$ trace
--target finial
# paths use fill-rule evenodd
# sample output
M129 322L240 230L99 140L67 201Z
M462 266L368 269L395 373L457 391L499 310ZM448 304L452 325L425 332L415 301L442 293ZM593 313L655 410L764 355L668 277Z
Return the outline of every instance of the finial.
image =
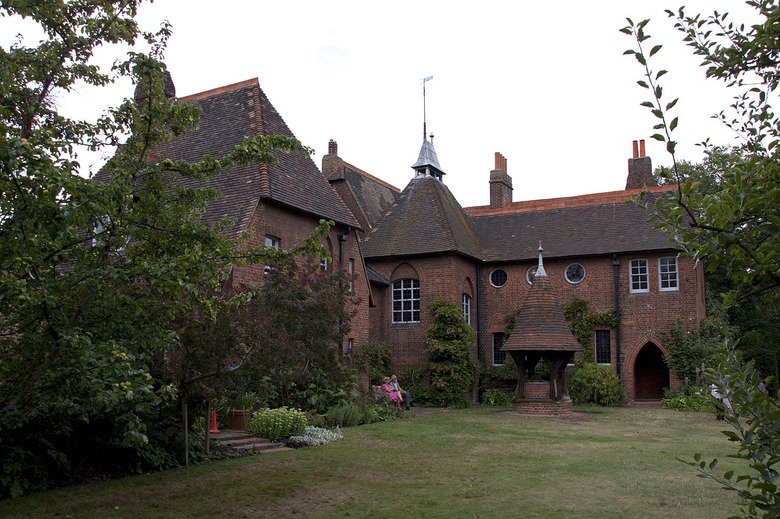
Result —
M546 272L543 265L542 253L544 249L542 248L541 241L539 243L538 253L539 251L538 260L538 264L536 272L534 278L538 277L539 276L545 276L546 278Z

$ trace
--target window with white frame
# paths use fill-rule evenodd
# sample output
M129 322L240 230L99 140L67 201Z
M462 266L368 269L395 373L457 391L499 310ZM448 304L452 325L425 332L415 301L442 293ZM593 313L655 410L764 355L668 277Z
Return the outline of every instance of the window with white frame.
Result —
M420 321L420 294L419 281L414 279L402 279L392 282L392 323L415 323Z
M265 235L265 246L275 248L280 248L280 238L273 236L269 235Z
M507 283L508 277L506 271L502 269L496 269L491 272L489 276L489 280L492 286L497 288L501 288Z
M595 330L595 359L598 364L611 364L611 343L610 336L611 338L610 330Z
M662 257L658 259L659 275L659 291L675 291L679 289L678 276L678 268L677 257Z
M465 320L467 324L470 324L470 318L471 298L468 294L464 293L462 295L462 301L463 315Z
M354 259L350 258L348 264L348 276L349 292L353 294L353 288L354 266Z
M500 351L501 347L503 346L504 340L504 332L497 332L492 334L493 358L493 366L499 366L504 365L506 360L506 352Z
M634 293L649 292L649 284L648 261L645 259L636 259L630 261L630 292Z
M328 258L326 257L321 257L320 262L320 269L324 271L327 271L328 267Z

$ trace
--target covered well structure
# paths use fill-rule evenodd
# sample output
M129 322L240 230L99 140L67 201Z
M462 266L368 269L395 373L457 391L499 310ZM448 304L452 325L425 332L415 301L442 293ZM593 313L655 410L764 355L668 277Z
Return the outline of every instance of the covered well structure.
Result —
M519 413L558 416L572 414L572 402L569 394L565 376L565 368L572 361L574 354L583 350L570 329L562 308L557 302L543 265L541 244L539 250L539 261L533 283L517 316L515 325L511 334L503 345L501 350L510 354L518 368L518 380L513 400L513 409ZM545 381L535 375L536 366L541 359L549 366L549 380Z

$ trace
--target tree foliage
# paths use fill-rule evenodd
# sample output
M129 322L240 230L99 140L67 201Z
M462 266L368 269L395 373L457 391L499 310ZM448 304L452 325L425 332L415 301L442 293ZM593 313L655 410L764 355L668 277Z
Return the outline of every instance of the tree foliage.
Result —
M728 22L728 13L688 16L682 7L677 12L667 11L695 55L700 56L708 78L725 81L727 88L735 90L734 101L729 109L720 111L716 116L735 132L740 141L735 149L741 158L722 171L718 193L701 192L681 175L675 158L672 174L678 186L676 196L657 199L654 211L660 229L674 236L686 252L701 260L706 259L709 272L722 269L735 285L725 298L730 305L759 294L769 301L776 298L780 287L780 151L780 121L772 108L772 100L778 85L777 40L780 11L774 1L751 1L763 21L750 26ZM635 24L631 19L622 32L634 36L637 47L625 52L634 56L643 68L645 77L637 83L650 92L650 99L642 103L657 119L655 139L666 143L674 159L676 142L671 138L679 118L670 118L678 99L665 103L659 80L667 71L653 72L648 60L663 47L657 44L646 52L650 35L645 32L648 19Z
M80 0L69 2L0 1L0 16L22 16L40 26L45 38L32 48L20 40L9 48L0 48L0 353L0 456L4 461L0 478L0 495L17 495L56 474L78 469L73 446L89 437L96 453L101 445L135 454L139 467L164 465L154 440L162 437L155 425L164 422L158 415L175 396L175 386L154 379L152 363L178 345L176 319L193 310L209 314L225 303L218 295L229 265L264 259L269 250L252 248L221 233L223 226L206 227L198 217L216 193L202 187L208 178L233 165L258 162L273 163L277 152L304 149L298 141L284 137L253 137L219 160L208 156L198 164L157 159L152 153L158 144L197 126L199 109L164 96L163 50L171 30L165 23L157 33L143 33L135 21L139 0ZM141 107L130 99L93 121L70 119L58 109L57 96L82 84L105 86L120 77L130 77L145 93ZM106 182L98 183L79 175L78 146L99 150L123 142L104 168ZM131 52L108 73L92 63L95 49L116 44L134 45L138 39L150 46L150 52Z
M775 0L751 0L746 3L755 8L761 21L751 25L729 22L727 13L688 16L682 7L677 12L667 11L695 55L700 56L708 78L722 81L735 92L733 105L715 115L741 139L725 168L718 171L715 191L700 189L686 178L675 158L672 176L678 187L675 197L659 198L653 211L659 228L673 236L684 250L705 263L709 272L723 276L729 284L724 300L728 306L758 300L774 305L780 300L780 134L780 122L772 107L778 83L778 50L780 43L780 8ZM697 452L692 463L703 477L711 478L737 493L746 504L742 516L767 518L780 516L777 463L780 444L780 394L769 394L760 375L751 363L743 364L741 354L725 341L716 367L708 369L705 378L719 389L720 398L711 397L733 429L723 433L739 447L734 457L745 462L741 470L715 475L717 460L706 463ZM675 143L671 137L678 119L668 119L677 99L665 105L661 102L663 92L658 82L665 72L653 73L647 61L663 47L657 44L646 54L645 49L650 36L645 32L648 20L635 24L631 19L621 31L634 37L637 46L625 52L633 55L643 68L645 78L638 83L650 91L651 99L643 102L657 119L655 138L667 143L667 149L674 157ZM714 150L706 139L703 144L712 158Z

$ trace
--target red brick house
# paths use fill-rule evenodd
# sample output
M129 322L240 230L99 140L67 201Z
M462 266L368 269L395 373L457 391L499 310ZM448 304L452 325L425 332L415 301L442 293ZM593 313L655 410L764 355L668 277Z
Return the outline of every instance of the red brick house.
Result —
M374 305L370 309L370 338L390 343L396 372L425 365L425 332L432 322L425 309L439 298L462 305L465 319L476 329L475 355L484 355L489 365L502 365L506 355L500 349L508 315L518 310L530 288L537 263L537 250L541 241L544 245L546 270L557 300L562 304L577 298L586 300L594 312L616 312L617 326L594 330L595 361L615 367L630 400L658 399L674 379L662 359L665 351L662 338L678 318L695 328L704 316L704 274L690 258L679 256L677 248L666 235L652 229L645 211L628 202L646 188L649 197L662 196L670 188L654 186L650 159L635 146L625 191L525 202L512 202L512 180L507 173L506 159L497 152L495 169L489 173L490 206L462 208L446 186L433 144L425 139L414 169L414 177L364 237L362 248L372 288ZM327 176L331 164L343 164L334 145L322 163ZM380 182L365 174L358 182ZM358 176L361 170L348 166Z
M402 191L342 160L332 140L320 170L305 153L280 154L278 164L239 167L213 178L209 185L225 195L211 204L204 216L210 222L230 215L235 221L234 233L251 232L253 243L286 247L308 236L322 217L336 222L326 243L337 266L348 271L360 302L354 310L351 332L341 345L346 353L372 339L391 344L394 371L425 366L425 332L432 322L426 308L438 298L462 305L464 316L475 330L475 356L484 355L490 365L501 365L506 355L499 351L507 314L517 311L531 286L540 240L544 246L544 265L556 298L562 304L575 298L586 299L596 312L616 311L618 325L594 331L596 361L616 367L630 400L658 398L673 379L663 360L663 335L677 318L696 328L704 315L704 274L688 257L681 257L668 237L652 229L645 211L627 202L646 186L651 197L662 195L668 188L653 186L650 160L635 148L625 191L525 202L512 202L512 184L503 155L496 154L496 167L489 175L490 206L462 208L447 187L432 141L424 140L409 183ZM219 158L249 135L293 134L260 88L257 78L179 99L197 104L202 110L200 129L166 143L157 151L161 156L194 161L208 154ZM263 266L233 268L228 288L237 289L262 280Z

